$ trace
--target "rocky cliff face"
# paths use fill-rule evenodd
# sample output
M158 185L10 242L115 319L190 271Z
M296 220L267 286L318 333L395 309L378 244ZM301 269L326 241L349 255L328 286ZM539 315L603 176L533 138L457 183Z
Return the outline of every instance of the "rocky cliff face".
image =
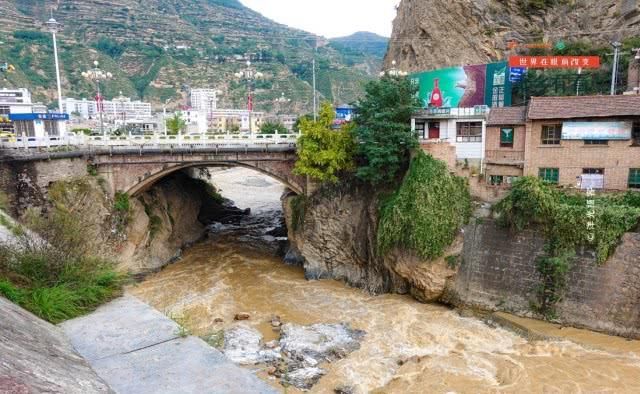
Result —
M583 40L602 43L612 40L640 34L640 3L636 0L577 0L555 1L501 0L402 0L399 4L389 48L385 60L385 66L390 67L392 61L396 60L400 68L407 71L416 71L465 64L477 64L503 59L508 53L508 41L515 40L523 43Z
M377 195L370 190L361 188L334 190L321 190L303 203L293 201L302 197L288 197L283 200L291 250L286 261L302 263L307 279L334 279L344 281L352 286L364 289L373 293L386 293L393 292L403 294L411 293L417 299L426 302L438 300L444 291L447 281L455 275L455 269L449 268L444 258L433 261L424 261L409 251L395 250L383 257L376 255ZM459 253L462 245L457 241L445 255L447 256Z

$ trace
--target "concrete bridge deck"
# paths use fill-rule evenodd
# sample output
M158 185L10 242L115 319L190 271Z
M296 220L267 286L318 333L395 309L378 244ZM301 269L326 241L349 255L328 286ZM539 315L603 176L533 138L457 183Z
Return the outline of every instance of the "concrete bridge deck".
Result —
M96 373L117 393L129 394L190 393L240 394L251 393L278 393L276 390L247 370L237 366L228 360L217 350L211 347L202 340L191 336L183 337L179 335L179 326L169 318L132 296L126 295L101 307L89 315L62 323L61 327L75 349L89 364Z

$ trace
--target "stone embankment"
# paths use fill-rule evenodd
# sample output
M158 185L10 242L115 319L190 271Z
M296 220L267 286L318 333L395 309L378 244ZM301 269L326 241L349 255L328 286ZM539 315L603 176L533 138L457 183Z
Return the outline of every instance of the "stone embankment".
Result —
M514 234L500 227L489 218L472 222L465 230L463 260L455 279L447 289L445 301L457 306L504 311L527 317L535 317L531 305L536 299L536 291L540 284L540 278L536 268L536 258L544 253L545 240L542 234L529 230ZM556 305L557 319L560 323L632 338L640 338L640 233L626 233L613 255L603 264L597 264L594 254L587 251L580 253L572 262L567 277L567 284L562 300Z
M94 372L86 361L78 355L61 330L57 327L42 320L0 296L0 393L16 393L21 394L41 392L78 394L101 393L108 393L112 392L105 382Z
M221 353L199 338L186 335L177 323L132 296L125 296L101 307L90 315L65 322L61 326L75 348L87 361L100 377L115 391L121 393L151 394L160 393L276 393L276 391L249 371L236 366Z

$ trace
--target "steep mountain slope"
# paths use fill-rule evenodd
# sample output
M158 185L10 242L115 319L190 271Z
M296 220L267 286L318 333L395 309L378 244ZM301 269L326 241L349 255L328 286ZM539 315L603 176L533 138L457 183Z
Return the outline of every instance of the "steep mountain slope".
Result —
M375 72L369 56L362 56L356 60L332 47L323 38L278 24L245 7L238 0L113 0L10 0L0 2L0 56L0 60L15 64L17 71L0 80L0 86L26 86L34 90L38 99L51 102L54 98L55 78L52 63L52 48L50 36L43 27L51 8L64 29L58 36L62 66L64 96L92 97L94 88L79 75L98 59L103 68L114 73L114 79L105 84L106 97L116 96L120 90L126 95L145 98L159 105L169 100L169 107L184 104L189 87L214 87L222 91L220 106L244 107L246 95L246 83L234 79L233 74L243 68L247 56L267 78L256 82L256 107L260 110L283 112L309 111L311 104L311 60L317 42L318 76L318 89L326 99L337 102L353 101L361 91L363 82ZM283 93L290 103L281 103L276 101Z
M389 66L394 59L398 62L399 67L407 71L415 71L455 65L481 63L504 58L508 52L508 44L512 39L522 43L548 42L556 45L559 41L601 46L614 39L621 40L640 35L640 2L636 0L424 0L402 0L398 8L388 52L385 58L385 65Z

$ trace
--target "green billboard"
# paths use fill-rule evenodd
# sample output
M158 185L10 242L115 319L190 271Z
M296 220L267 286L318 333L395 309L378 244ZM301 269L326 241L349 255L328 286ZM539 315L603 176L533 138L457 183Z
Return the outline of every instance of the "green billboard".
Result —
M423 108L442 108L473 107L479 105L486 105L490 107L511 106L511 87L508 76L508 67L506 62L487 64L462 66L423 72L411 75L412 80L419 85L419 97Z

